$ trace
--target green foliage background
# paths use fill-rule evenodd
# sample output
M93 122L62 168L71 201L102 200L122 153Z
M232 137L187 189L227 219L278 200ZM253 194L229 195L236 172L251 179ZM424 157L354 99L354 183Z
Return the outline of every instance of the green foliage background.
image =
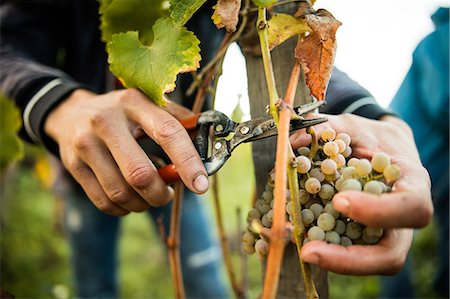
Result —
M59 218L62 201L54 196L51 191L45 189L36 177L32 167L32 160L26 159L7 174L1 181L1 202L0 217L1 237L0 241L1 255L1 287L19 298L74 298L69 261L69 250ZM164 248L146 214L140 213L127 216L123 219L122 234L120 245L120 277L122 298L174 298L169 270ZM221 197L229 236L233 248L237 249L236 218L236 208L240 207L244 219L253 190L252 168L249 144L238 148L230 160L220 172ZM417 232L413 249L414 265L415 271L414 276L419 298L436 298L430 290L436 266L436 238L433 225ZM380 295L378 277L347 277L331 274L330 279L331 298L376 298ZM250 298L257 298L261 289L261 268L257 257L253 255L248 257L249 271ZM240 259L235 253L234 260L237 266ZM205 199L208 205L212 205L208 195Z

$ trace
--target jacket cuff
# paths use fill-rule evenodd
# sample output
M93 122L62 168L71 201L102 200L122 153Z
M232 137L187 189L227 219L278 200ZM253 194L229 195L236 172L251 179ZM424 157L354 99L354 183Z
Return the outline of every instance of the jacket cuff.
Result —
M369 96L370 97L364 97L359 99L355 101L346 108L342 113L349 113L353 114L367 118L377 120L386 115L391 115L396 116L396 114L391 111L380 106L373 97Z
M83 88L81 84L75 82L64 78L57 78L50 81L37 91L25 107L23 115L23 124L26 132L32 141L39 144L43 144L54 153L58 154L58 148L55 142L50 138L44 134L44 121L53 108L68 96L72 92L76 89Z

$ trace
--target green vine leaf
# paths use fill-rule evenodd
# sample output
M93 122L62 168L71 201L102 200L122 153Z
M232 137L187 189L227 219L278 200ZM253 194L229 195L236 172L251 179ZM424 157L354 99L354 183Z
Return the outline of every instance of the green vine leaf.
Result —
M138 32L134 31L112 35L112 40L107 46L107 50L109 54L108 60L111 70L122 82L125 87L130 88L138 88L158 105L165 105L165 100L162 94L172 91L175 87L175 81L178 73L193 71L199 67L200 55L199 41L192 32L188 31L186 28L177 26L171 18L162 18L157 21L153 27L154 37L152 44L148 46L143 45L138 38Z
M140 40L143 44L147 45L151 44L153 37L152 25L161 17L168 16L168 8L164 6L164 0L101 0L99 9L101 22L100 28L102 33L102 40L106 43L111 41L112 35L116 33L131 31L139 31Z
M186 23L192 16L207 0L170 0L170 15L174 21L176 25L180 26L184 26Z
M270 50L271 50L285 41L291 37L303 33L310 32L311 30L309 26L306 23L305 19L301 18L297 18L287 14L279 13L272 16L268 23L268 32L269 46Z
M259 7L268 7L272 6L276 1L277 3L277 0L253 0L253 3Z
M1 146L0 155L0 174L2 174L10 163L19 159L23 156L24 152L23 144L18 137L16 133L21 128L21 118L19 109L15 105L13 101L0 92L0 142Z
M214 11L213 15L211 18L218 29L226 27L225 28L228 32L232 32L236 31L236 29L239 19L239 13L241 5L241 0L218 0L217 4L213 7Z

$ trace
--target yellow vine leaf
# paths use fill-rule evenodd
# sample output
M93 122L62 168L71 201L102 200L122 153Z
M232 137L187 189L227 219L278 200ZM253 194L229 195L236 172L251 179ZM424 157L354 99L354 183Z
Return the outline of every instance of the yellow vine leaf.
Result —
M272 16L268 23L268 36L269 46L270 50L271 50L285 41L291 37L303 33L312 31L306 23L305 19L301 18L297 18L287 14L279 13Z

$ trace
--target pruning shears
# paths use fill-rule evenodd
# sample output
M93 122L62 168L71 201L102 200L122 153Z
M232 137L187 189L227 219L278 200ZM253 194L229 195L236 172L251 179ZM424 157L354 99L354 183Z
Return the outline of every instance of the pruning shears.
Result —
M208 175L216 173L226 162L235 148L242 143L251 142L277 135L278 133L274 119L268 115L264 117L254 119L238 123L232 120L224 114L215 110L209 110L180 121L188 132L196 131L196 135L192 140L202 160ZM291 121L290 126L290 132L297 130L319 124L327 121L327 118L323 117L305 119L301 116L312 111L324 104L324 102L313 102L294 108L293 111L298 117L294 117ZM178 173L174 164L170 164L158 169L160 175L166 183L170 184L180 180Z

